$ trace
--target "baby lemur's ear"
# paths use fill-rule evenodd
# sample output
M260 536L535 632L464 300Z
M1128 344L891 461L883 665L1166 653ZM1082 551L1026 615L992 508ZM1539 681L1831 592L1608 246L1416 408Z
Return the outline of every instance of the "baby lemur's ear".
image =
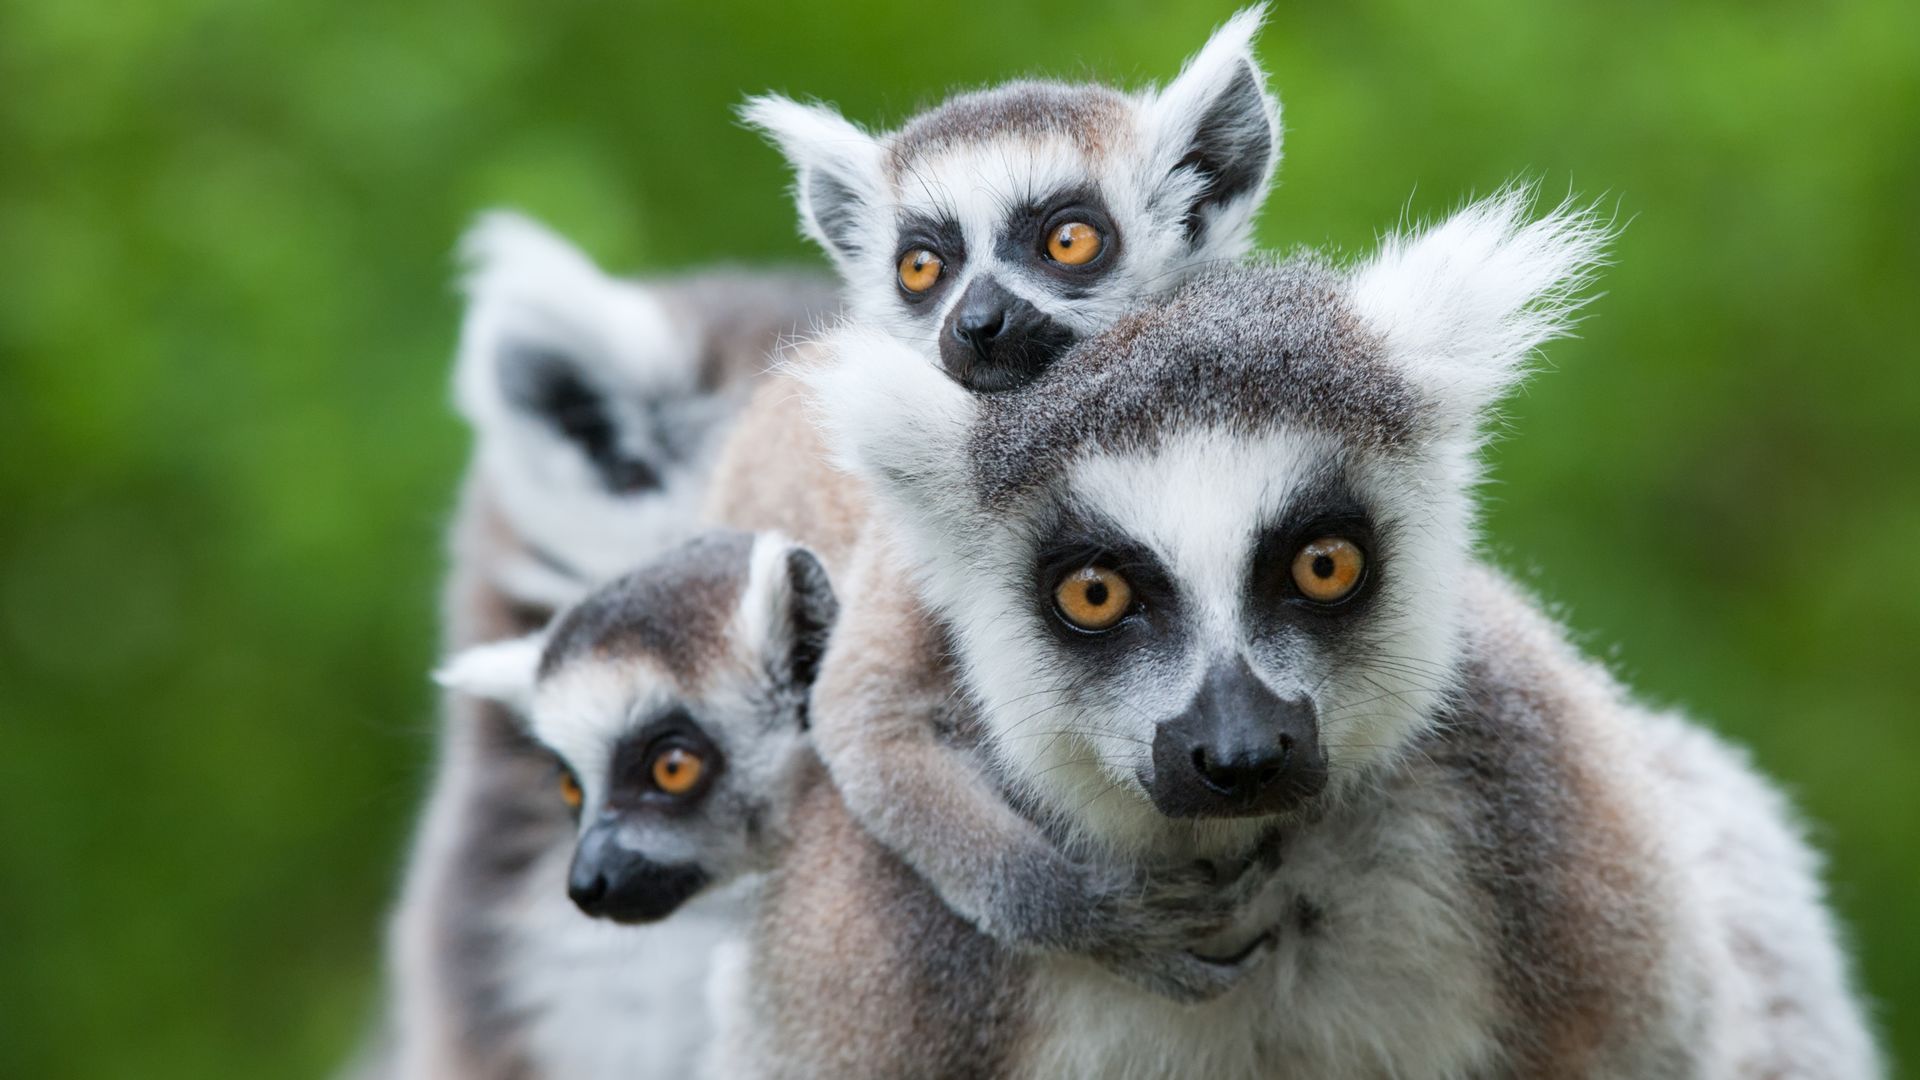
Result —
M522 637L493 642L469 648L455 655L433 675L435 681L446 688L500 703L524 714L530 706L545 641L545 632Z
M883 194L883 149L878 141L826 104L804 104L780 95L770 94L751 98L738 111L743 122L774 141L796 170L794 194L805 233L825 248L843 271L860 257L873 237L885 237L884 243L892 243L890 224L875 218Z
M1252 46L1267 11L1264 5L1243 9L1222 26L1169 85L1147 102L1150 144L1156 166L1165 170L1166 179L1156 198L1174 204L1168 209L1181 214L1189 242L1198 250L1219 250L1224 257L1244 250L1254 216L1265 198L1279 160L1282 134L1279 101L1267 91L1265 75Z
M532 220L506 211L484 214L461 241L468 301L455 374L457 404L480 438L483 453L506 455L523 462L545 460L543 454L565 447L583 463L579 481L617 495L646 491L660 485L659 462L647 460L651 433L631 431L632 418L623 416L618 388L664 388L691 382L693 346L677 333L663 304L643 287L607 274L580 250Z
M775 533L763 533L755 538L748 587L742 601L742 620L749 641L758 649L771 675L782 684L801 689L810 688L819 672L820 663L838 615L838 603L824 566L811 551Z

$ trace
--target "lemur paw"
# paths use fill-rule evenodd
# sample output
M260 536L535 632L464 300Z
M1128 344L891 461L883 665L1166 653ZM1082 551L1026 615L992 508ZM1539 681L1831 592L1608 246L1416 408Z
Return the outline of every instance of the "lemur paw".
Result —
M1271 942L1270 934L1260 933L1220 954L1219 938L1235 926L1269 879L1257 860L1222 868L1206 863L1179 870L1134 875L1126 888L1110 898L1105 916L1108 939L1086 950L1091 957L1116 974L1162 996L1185 1002L1204 1001L1229 991L1257 964L1258 956Z
M1098 955L1094 958L1115 975L1152 993L1181 1003L1192 1004L1214 999L1230 991L1258 966L1259 957L1271 943L1269 935L1262 935L1237 955L1223 958L1206 958L1188 950L1149 952L1131 951Z

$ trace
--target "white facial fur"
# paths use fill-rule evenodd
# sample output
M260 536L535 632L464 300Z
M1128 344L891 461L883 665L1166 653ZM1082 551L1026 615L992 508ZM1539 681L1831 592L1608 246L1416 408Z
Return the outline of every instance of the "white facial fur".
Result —
M903 550L919 565L923 596L957 633L964 677L982 702L996 751L1014 775L1097 844L1134 848L1187 849L1243 843L1250 823L1173 821L1156 813L1139 783L1156 725L1188 702L1207 664L1238 654L1277 695L1308 694L1316 706L1334 799L1392 763L1444 702L1455 658L1457 585L1472 549L1481 421L1539 344L1563 332L1573 305L1569 297L1597 261L1607 229L1568 206L1528 223L1528 194L1515 190L1478 203L1428 230L1395 239L1342 279L1349 306L1373 333L1389 369L1419 394L1422 423L1414 443L1390 454L1287 424L1257 437L1204 428L1166 432L1150 451L1079 451L1051 484L1011 512L981 507L967 459L980 404L869 332L842 335L833 365L813 377L824 420L845 465L873 482ZM1049 627L1035 595L1036 534L1061 506L1092 510L1163 565L1182 597L1180 645L1140 653L1089 681ZM1257 531L1332 473L1375 522L1383 571L1361 629L1334 645L1305 636L1261 636L1248 628L1246 576Z
M497 212L483 217L463 241L468 305L455 372L456 403L477 434L476 467L490 482L490 490L519 533L560 567L528 557L497 569L498 585L519 600L555 606L577 599L585 583L606 579L632 565L636 553L657 552L688 535L703 493L685 478L698 475L711 451L705 440L724 403L696 392L698 342L674 325L660 301L643 286L609 276L566 242L523 216ZM655 469L662 486L638 499L613 491L578 446L545 420L508 400L504 367L516 352L558 357L601 393L618 454ZM674 402L674 410L640 411L639 402Z
M988 276L1080 337L1104 328L1151 297L1169 292L1196 268L1249 251L1254 220L1278 163L1281 138L1279 103L1269 94L1252 45L1265 8L1244 9L1225 24L1167 87L1120 95L1103 89L1040 84L1048 92L1080 97L1099 130L1090 150L1087 133L997 125L984 108L968 129L929 140L911 123L891 133L867 133L826 105L807 105L774 95L752 99L742 117L778 143L797 169L795 191L804 231L831 254L846 281L850 313L859 323L884 329L928 360L937 360L945 319L973 281ZM1002 251L1007 240L1023 253L1033 249L1038 236L1006 237L1009 210L1068 191L1089 191L1102 203L1118 237L1114 265L1075 297L1029 259ZM910 219L952 222L964 244L964 260L943 252L952 275L922 304L907 303L897 283L902 223ZM1207 185L1190 161L1198 141L1206 146L1233 142L1246 188L1201 210L1197 236L1188 236L1184 218ZM986 93L1016 97L1024 88L1018 84ZM1220 113L1222 97L1241 100L1241 107Z

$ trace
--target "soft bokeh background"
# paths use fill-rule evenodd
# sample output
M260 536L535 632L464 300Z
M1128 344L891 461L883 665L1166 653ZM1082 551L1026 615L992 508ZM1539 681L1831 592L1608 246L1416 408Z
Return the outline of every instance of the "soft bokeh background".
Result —
M1230 9L1225 3L974 4L631 4L0 1L0 1076L320 1076L349 1051L373 1005L379 929L431 754L435 600L441 538L465 440L447 405L446 374L457 318L449 251L476 210L526 207L623 270L803 258L776 154L730 122L742 94L770 87L832 99L862 120L894 121L948 89L1030 72L1164 79ZM1811 813L1891 1044L1920 1062L1920 781L1920 481L1920 371L1911 320L1920 308L1920 6L1910 1L1524 4L1372 0L1279 6L1262 46L1286 105L1287 158L1261 234L1267 242L1362 249L1404 214L1431 215L1519 173L1611 202L1630 223L1591 319L1515 405L1492 496L1491 550L1548 597L1652 700L1682 703L1747 743Z

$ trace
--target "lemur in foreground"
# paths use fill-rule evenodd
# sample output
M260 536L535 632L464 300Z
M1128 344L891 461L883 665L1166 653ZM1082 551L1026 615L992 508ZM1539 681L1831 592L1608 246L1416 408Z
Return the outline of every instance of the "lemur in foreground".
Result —
M1166 88L1126 94L1104 86L1032 82L957 97L884 136L859 135L828 109L766 99L749 112L798 162L803 215L842 267L848 305L915 345L917 357L984 388L1014 384L1038 371L1054 351L1213 262L1243 254L1279 154L1278 109L1250 47L1259 16L1245 12L1228 23ZM453 533L446 644L452 649L537 631L557 608L704 527L689 507L705 495L717 433L732 428L737 396L763 383L768 354L781 337L812 327L838 303L834 291L809 278L713 277L687 283L623 283L523 219L494 217L470 238L470 304L456 374L461 410L477 431L476 449ZM590 1034L615 1029L633 1004L671 993L680 1015L660 1014L673 1045L655 1044L666 1059L704 1041L706 1019L661 972L632 970L604 927L580 916L564 893L573 824L554 792L554 763L503 706L450 695L435 775L389 936L390 998L384 1041L365 1065L373 1075L481 1077L603 1073ZM697 968L729 923L697 901L675 921L687 964ZM960 318L952 329L981 348L943 361L939 331L976 283L1008 319ZM1098 216L1053 218L1084 205ZM908 237L921 224L938 235Z
M1641 708L1513 584L1473 555L1483 421L1537 346L1560 333L1603 244L1604 228L1565 209L1530 223L1518 192L1475 205L1344 270L1309 259L1217 270L1072 350L1021 390L970 394L882 334L848 331L801 377L852 488L867 487L885 551L839 579L844 606L814 694L815 735L837 783L809 788L791 815L792 844L760 894L752 945L722 972L718 1077L1877 1077L1882 1072L1809 849L1787 804L1736 751L1679 715ZM1278 839L1278 864L1221 948L1251 950L1237 985L1212 1001L1184 1005L1132 986L1072 952L1011 949L895 856L921 828L965 829L981 792L942 785L922 794L944 813L862 804L837 742L937 742L929 716L978 738L990 779L1058 844L1096 864L1154 864L1241 855ZM842 531L832 497L794 489L796 536ZM918 702L891 717L871 702Z

